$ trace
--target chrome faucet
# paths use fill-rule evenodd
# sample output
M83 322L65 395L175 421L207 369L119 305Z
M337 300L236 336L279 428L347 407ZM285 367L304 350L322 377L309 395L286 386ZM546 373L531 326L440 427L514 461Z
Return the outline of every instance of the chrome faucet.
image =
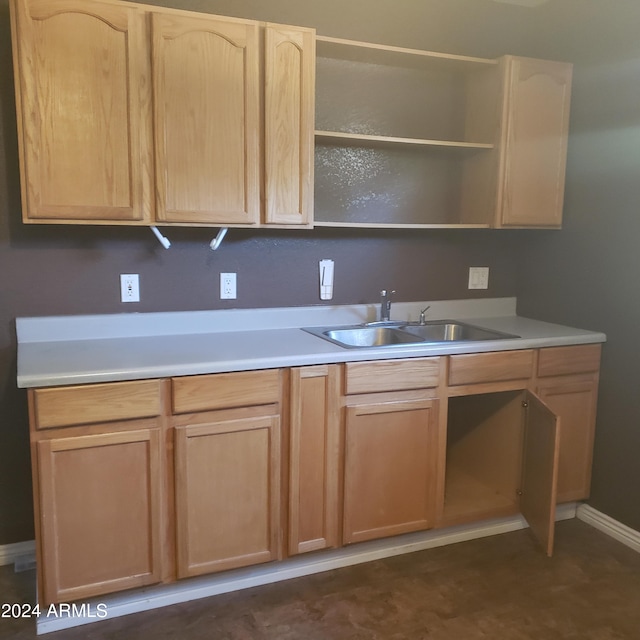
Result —
M430 309L430 305L429 305L423 309L420 313L419 324L420 326L424 326L426 323L426 312Z
M380 322L386 322L390 321L391 300L391 296L396 293L395 290L389 292L389 291L383 289L380 293L381 298L380 317Z

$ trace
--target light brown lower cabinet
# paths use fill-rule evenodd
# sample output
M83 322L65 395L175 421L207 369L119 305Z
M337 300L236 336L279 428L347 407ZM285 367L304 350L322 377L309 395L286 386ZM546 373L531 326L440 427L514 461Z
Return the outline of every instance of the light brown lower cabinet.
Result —
M289 469L289 502L288 553L292 555L338 546L339 508L340 429L339 385L340 365L319 365L291 369Z
M538 394L561 419L561 426L557 502L569 502L589 498L596 415L601 349L600 344L590 345L542 349L539 353L538 374L536 389Z
M247 417L244 410L202 423L176 427L175 438L177 572L179 578L203 574L275 560L279 557L280 523L280 419L278 415L259 414Z
M552 553L555 503L588 497L600 354L600 345L324 365L29 390L40 603L72 601L141 586L277 560L283 557L431 528L455 525L522 513L547 552Z
M597 380L570 377L560 380L551 379L538 386L538 394L560 418L561 425L557 499L558 503L583 500L589 497L590 489L598 385Z
M41 440L37 444L40 512L39 516L41 549L39 570L45 604L65 602L156 583L161 580L161 442L159 429L132 423L131 430L109 432L107 425L102 432Z
M439 526L450 526L521 513L529 523L534 534L548 554L552 554L556 499L557 472L559 449L559 422L556 415L533 393L516 390L460 396L449 399L446 452L444 509Z
M391 402L372 398L367 402L346 407L345 423L344 501L343 540L345 544L427 529L434 525L435 489L435 431L437 423L437 400L408 400Z

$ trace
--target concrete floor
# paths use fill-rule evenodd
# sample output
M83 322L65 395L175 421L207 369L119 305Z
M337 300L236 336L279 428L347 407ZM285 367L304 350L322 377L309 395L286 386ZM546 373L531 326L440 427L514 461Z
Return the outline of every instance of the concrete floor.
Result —
M640 640L640 555L576 519L557 523L555 556L549 559L535 546L526 530L396 557L298 579L109 620L44 636L48 640L153 640L173 638L184 640L465 640ZM34 571L14 575L12 567L1 567L0 572L0 602L31 602L34 592ZM0 619L0 639L23 640L36 639L34 621Z

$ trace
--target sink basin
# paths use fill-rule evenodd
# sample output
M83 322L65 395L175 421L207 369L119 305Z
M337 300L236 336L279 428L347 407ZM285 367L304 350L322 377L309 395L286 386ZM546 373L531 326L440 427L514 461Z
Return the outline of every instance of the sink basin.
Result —
M506 339L520 337L515 335L494 331L455 321L446 320L426 323L425 325L395 323L391 326L387 325L378 326L362 325L331 327L303 328L307 332L346 348L388 347L429 343L471 341Z
M331 329L319 332L315 334L343 346L352 347L373 347L394 346L411 343L418 343L423 342L421 338L413 334L391 327L368 327L355 327Z
M420 341L431 342L468 341L489 340L515 338L520 337L513 335L486 329L462 323L451 321L443 321L441 322L430 322L424 325L401 325L401 330L406 332L421 339Z

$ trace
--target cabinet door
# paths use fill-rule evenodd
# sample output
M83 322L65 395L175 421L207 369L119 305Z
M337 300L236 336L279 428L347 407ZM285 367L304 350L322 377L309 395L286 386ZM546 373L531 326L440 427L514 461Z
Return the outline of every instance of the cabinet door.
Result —
M338 544L338 484L339 462L339 406L338 369L337 365L295 368L291 370L290 472L289 501L289 555L333 547Z
M589 498L596 413L598 379L567 377L556 379L548 379L538 385L537 393L560 418L562 422L560 437L557 502L567 502Z
M288 225L307 225L312 222L313 206L314 103L315 81L315 39L313 30L268 25L265 30L265 222Z
M129 431L44 440L37 443L37 456L40 496L44 598L47 603L64 602L160 582L160 490L161 484L159 431L154 428Z
M525 436L523 456L522 484L520 506L521 512L527 521L535 538L539 541L549 556L553 553L558 465L560 435L559 420L555 413L534 394L527 394L525 420Z
M371 399L371 403L347 407L346 414L343 543L350 543L426 529L432 526L434 517L435 451L434 440L437 417L436 400L380 402Z
M148 221L151 214L151 147L149 77L144 16L139 9L121 4L96 2L92 0L24 0L12 3L14 14L14 50L17 62L16 73L24 221Z
M571 64L524 58L506 57L506 125L502 166L502 208L499 222L501 226L530 227L561 227L562 216L568 132L572 68Z
M280 431L278 416L263 416L226 420L176 428L176 505L178 577L192 576L274 560L278 557L280 501Z
M260 202L259 179L259 35L257 23L223 18L193 17L172 14L152 13L153 71L157 200L157 216L160 221L219 224L252 224L259 222Z

